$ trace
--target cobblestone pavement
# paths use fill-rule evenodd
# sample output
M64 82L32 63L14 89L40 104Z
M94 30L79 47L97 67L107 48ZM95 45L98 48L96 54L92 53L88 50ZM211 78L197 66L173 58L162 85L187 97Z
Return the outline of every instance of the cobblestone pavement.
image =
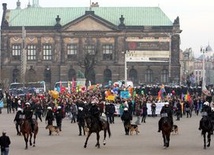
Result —
M11 140L10 155L78 155L144 155L163 155L167 154L174 155L211 155L214 149L214 145L211 141L211 147L204 150L203 147L203 141L202 137L198 128L199 121L201 116L197 116L193 114L192 118L186 118L186 116L183 116L180 121L174 121L174 124L178 125L179 129L179 134L177 135L172 134L171 137L170 145L168 149L163 149L163 142L161 133L157 133L157 125L159 117L151 118L153 117L147 117L146 123L139 125L140 132L138 135L126 136L124 132L123 125L119 117L115 117L115 124L111 124L111 130L112 134L111 138L107 138L106 145L102 145L103 132L101 132L101 139L100 141L101 145L100 149L95 148L96 138L95 134L91 135L89 139L87 148L83 148L86 136L78 136L78 128L76 123L70 123L70 120L66 118L64 119L62 124L63 126L59 136L55 135L51 136L48 135L48 132L45 128L46 125L44 121L39 123L39 131L36 142L36 147L29 147L28 151L24 149L25 145L24 140L22 136L16 136L15 125L13 121L15 114L7 114L5 109L3 109L3 113L0 116L0 131L7 129L7 135L9 135ZM134 117L133 122L137 119Z

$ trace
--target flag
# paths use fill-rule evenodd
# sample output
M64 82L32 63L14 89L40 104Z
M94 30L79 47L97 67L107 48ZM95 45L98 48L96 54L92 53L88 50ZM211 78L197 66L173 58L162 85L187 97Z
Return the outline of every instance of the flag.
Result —
M162 85L158 93L158 99L160 100L164 99L164 93L166 93L165 88L165 87L166 86Z
M63 86L61 80L60 83L60 93L64 93L66 91L66 87Z
M185 96L185 101L186 101L190 102L191 100L191 96L188 91L187 94Z

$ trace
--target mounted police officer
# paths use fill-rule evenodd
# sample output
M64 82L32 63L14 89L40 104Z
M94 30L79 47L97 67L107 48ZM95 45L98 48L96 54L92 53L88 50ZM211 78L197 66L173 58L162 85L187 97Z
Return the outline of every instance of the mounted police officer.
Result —
M161 126L163 118L163 117L167 117L170 118L171 124L173 127L173 111L171 107L170 107L168 102L166 102L162 108L160 112L161 118L158 123L158 132L162 131L161 130Z
M26 106L23 111L24 116L25 114L25 119L29 121L31 125L32 131L33 133L34 129L34 122L32 116L33 118L33 110L29 102L26 102L25 105Z
M15 124L17 132L17 135L21 135L19 127L21 123L21 118L23 114L23 110L19 107L18 106L17 112L14 119Z
M202 112L202 117L207 117L210 122L211 122L212 112L212 110L210 106L209 107L209 102L208 101L204 102L204 103L202 107L201 114ZM201 118L199 126L199 130L201 130L202 123L202 119Z
M100 119L100 114L101 116L100 110L96 103L96 101L92 101L91 104L90 108L89 109L89 113L92 119L93 123L96 123L93 121L97 121L99 124L101 128L102 126L102 121Z

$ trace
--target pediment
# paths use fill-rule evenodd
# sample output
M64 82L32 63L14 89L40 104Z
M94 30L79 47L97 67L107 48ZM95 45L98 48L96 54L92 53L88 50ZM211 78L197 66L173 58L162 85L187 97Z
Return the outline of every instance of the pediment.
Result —
M114 30L112 29L109 27L108 27L107 23L105 26L105 23L97 21L97 20L90 17L88 17L84 19L77 22L68 24L64 30L65 31L110 31Z

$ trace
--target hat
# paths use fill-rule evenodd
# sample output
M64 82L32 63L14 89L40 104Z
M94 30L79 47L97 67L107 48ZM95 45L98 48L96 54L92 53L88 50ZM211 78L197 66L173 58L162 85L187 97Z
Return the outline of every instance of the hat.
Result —
M127 111L128 109L129 108L124 108L124 111Z
M61 109L61 106L58 106L57 109Z
M28 102L26 102L25 105L30 105L30 103Z
M205 101L207 102L203 102L205 103L203 104L208 106L209 104L209 102Z
M18 106L17 111L21 111L23 110L19 107Z
M83 110L83 107L81 107L77 108L81 111Z
M52 109L50 106L46 108L49 110L53 110Z
M3 130L2 133L5 134L6 134L6 130Z

